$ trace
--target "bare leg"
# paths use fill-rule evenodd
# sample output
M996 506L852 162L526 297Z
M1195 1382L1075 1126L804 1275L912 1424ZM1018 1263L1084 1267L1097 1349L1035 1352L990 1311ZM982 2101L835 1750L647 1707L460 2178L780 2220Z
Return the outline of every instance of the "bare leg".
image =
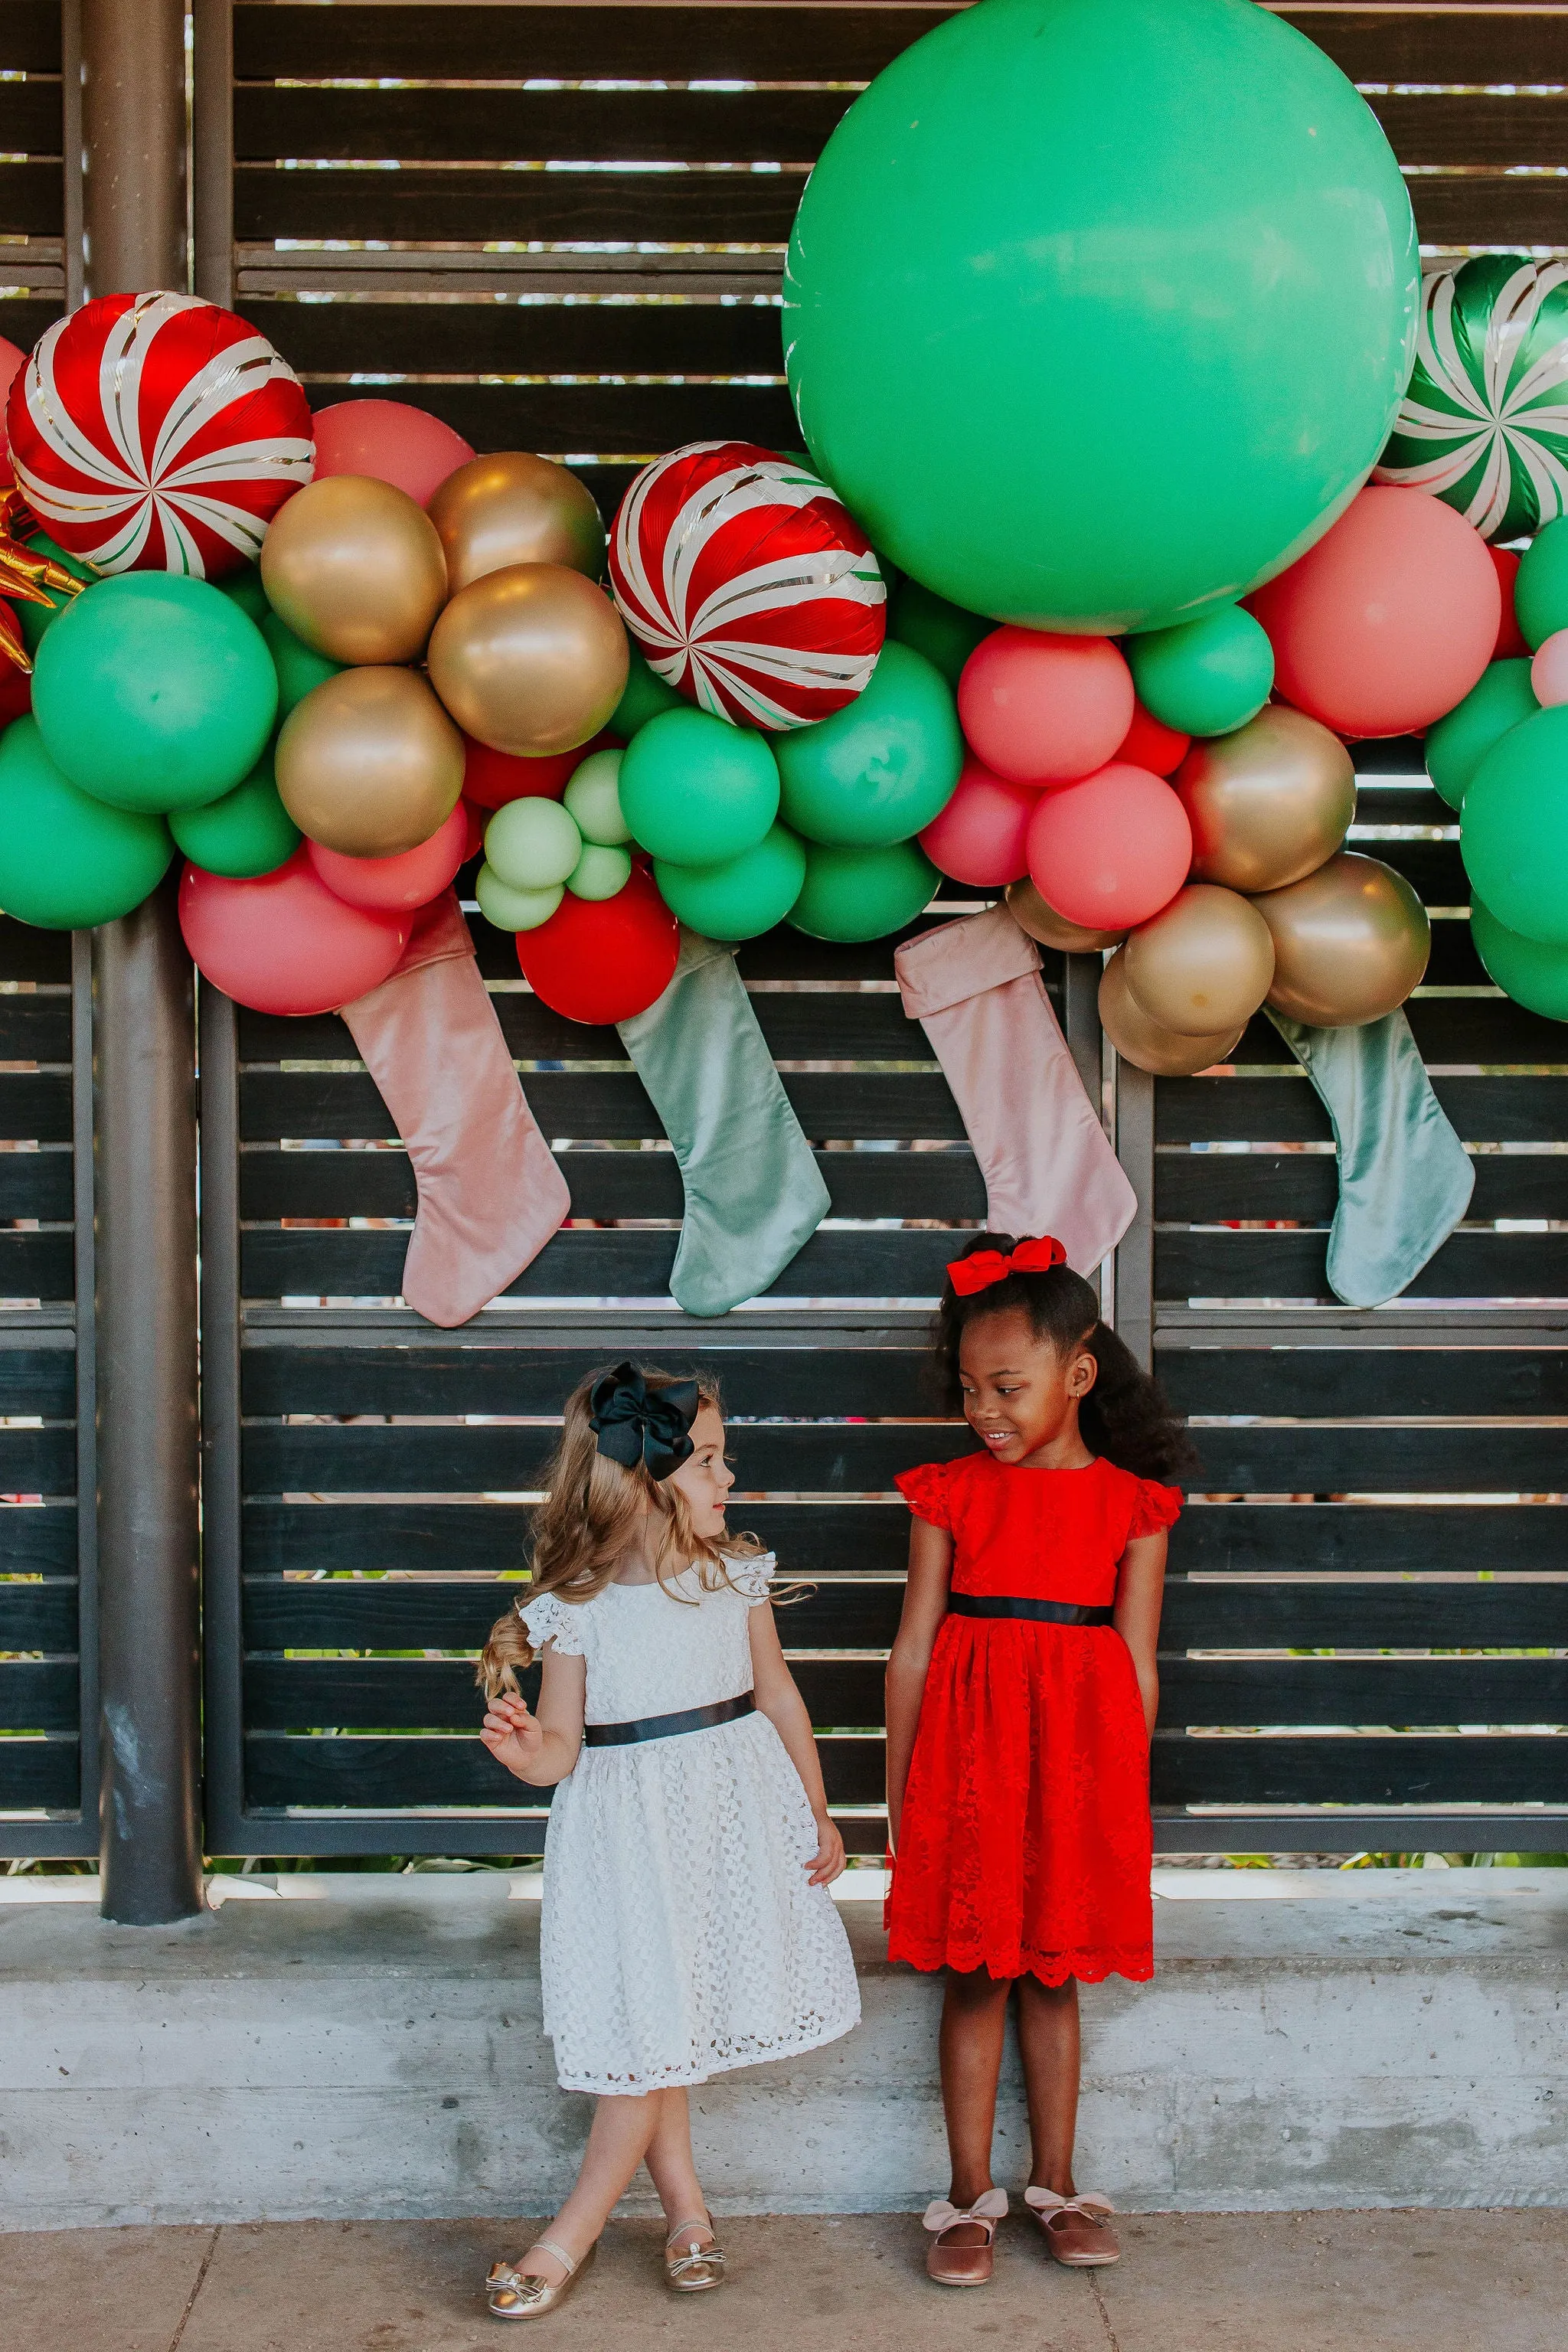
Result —
M690 2231L683 2230L680 2242L712 2243L714 2235L702 2218L707 2211L704 2195L696 2171L690 2136L689 2095L682 2086L653 2095L658 2106L658 2120L644 2158L664 2210L667 2232L684 2223L697 2224Z
M1048 2189L1061 2196L1075 2196L1072 2167L1080 2070L1080 2041L1078 1986L1074 1979L1058 1987L1047 1987L1027 1975L1019 1981L1018 2034L1025 2077L1032 2144L1031 2185Z
M637 2096L605 2096L598 2098L582 2165L573 2192L541 2235L559 2244L578 2263L599 2237L614 2208L629 2185L648 2149L668 2093L659 2092ZM528 2270L557 2285L567 2274L563 2265L548 2253L532 2254Z
M1010 1982L979 1971L964 1974L949 1971L940 2035L941 2077L952 2168L950 2195L952 2204L965 2210L992 2185L991 2153ZM951 2243L984 2242L986 2233L977 2227L954 2231Z

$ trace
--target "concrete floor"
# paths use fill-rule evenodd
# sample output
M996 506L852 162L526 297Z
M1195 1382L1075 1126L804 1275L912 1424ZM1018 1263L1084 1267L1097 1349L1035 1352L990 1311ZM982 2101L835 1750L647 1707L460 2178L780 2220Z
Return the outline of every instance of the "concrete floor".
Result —
M732 2220L723 2224L733 2278L718 2294L678 2301L661 2286L656 2227L636 2222L613 2225L593 2270L548 2328L562 2352L946 2352L955 2342L1003 2352L1561 2352L1568 2212L1522 2210L1130 2217L1121 2224L1125 2258L1115 2271L1072 2274L1049 2265L1028 2224L1016 2215L1003 2234L994 2284L981 2294L935 2289L923 2278L921 2233L910 2218ZM528 2242L525 2226L500 2238L489 2222L326 2222L41 2232L0 2236L0 2343L10 2352L461 2352L502 2341L475 2292L489 2261Z

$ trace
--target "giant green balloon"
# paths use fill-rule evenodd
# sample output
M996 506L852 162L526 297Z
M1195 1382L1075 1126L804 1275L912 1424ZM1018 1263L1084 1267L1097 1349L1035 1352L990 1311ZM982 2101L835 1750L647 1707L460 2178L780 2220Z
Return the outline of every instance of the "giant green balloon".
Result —
M1461 818L1461 850L1465 867L1477 894L1499 922L1531 940L1568 946L1568 705L1544 709L1509 730L1481 761L1466 792Z
M267 752L247 778L228 793L199 808L171 812L168 822L176 845L193 864L209 872L236 879L256 878L281 867L298 846L302 836L286 810L277 791L272 756Z
M805 882L787 919L791 926L811 936L832 941L860 942L896 933L922 911L934 894L942 877L916 842L906 842L878 848L807 845Z
M1510 658L1491 663L1468 695L1427 731L1424 745L1426 771L1434 785L1451 807L1461 810L1468 785L1482 760L1507 730L1533 715L1540 708L1532 688L1530 660Z
M814 460L879 549L927 587L966 608L1031 626L1096 632L1173 625L1274 575L1324 534L1378 459L1410 374L1421 282L1415 226L1398 164L1373 113L1336 66L1301 35L1248 0L987 0L948 19L893 61L850 109L817 161L797 211L784 283L784 336L790 390Z
M51 759L36 719L24 716L0 734L0 908L26 923L55 929L87 928L119 918L136 908L158 884L174 855L174 845L163 817L110 808L79 789Z
M952 690L931 662L905 643L887 640L868 685L855 700L828 719L779 734L773 744L782 782L781 812L785 823L814 841L847 845L882 845L910 838L938 815L956 788L965 751Z
M799 897L805 873L806 852L798 836L776 823L762 841L729 862L707 867L679 866L656 860L653 875L661 895L679 920L696 932L724 941L751 939L770 929L788 915Z
M226 794L250 772L264 749L276 713L279 682L262 634L235 603L206 581L144 571L113 575L85 590L50 627L38 650L33 686L33 708L51 757L83 789L116 807L146 813L199 806Z
M635 840L656 858L682 866L703 866L727 862L760 842L779 816L780 776L767 740L761 734L684 705L649 719L637 732L623 755L617 779L621 811Z
M1529 939L1503 926L1479 899L1471 905L1471 928L1474 943L1489 978L1510 998L1534 1013L1554 1020L1568 1022L1568 945L1552 945Z

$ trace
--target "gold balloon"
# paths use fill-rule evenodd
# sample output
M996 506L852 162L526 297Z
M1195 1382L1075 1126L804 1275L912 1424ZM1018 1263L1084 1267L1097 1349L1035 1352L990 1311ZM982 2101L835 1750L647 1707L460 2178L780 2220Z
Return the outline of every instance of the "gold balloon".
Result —
M1119 1055L1140 1068L1155 1076L1189 1076L1229 1059L1240 1039L1246 1025L1199 1037L1174 1033L1148 1019L1126 985L1126 947L1112 954L1102 975L1099 994L1100 1024Z
M490 572L460 590L446 607L431 635L427 656L431 680L447 710L468 734L495 750L516 756L556 755L585 742L603 728L624 694L630 658L625 628L608 596L579 572L559 564L529 563Z
M388 482L344 474L315 480L289 499L267 530L260 559L262 583L269 604L290 631L318 653L349 665L385 665L415 660L421 654L447 594L446 560L435 525L412 498Z
M1213 884L1186 885L1161 912L1130 934L1124 953L1124 985L1140 1010L1159 1027L1184 1035L1209 1037L1246 1023L1261 1006L1274 976L1275 950L1269 928L1249 900Z
M1192 877L1250 895L1284 887L1313 871L1339 849L1354 814L1356 789L1353 764L1342 742L1326 727L1287 706L1273 705L1230 735L1195 744L1173 779L1191 824L1194 845Z
M451 593L492 572L522 562L565 565L596 581L604 567L605 534L597 506L587 488L563 466L520 451L478 456L447 478L429 499L426 509L442 540Z
M465 756L462 738L420 674L405 667L365 667L343 670L309 693L290 713L277 739L275 770L279 793L294 821L311 840L350 856L385 857L414 848L430 838L453 810L461 793Z
M1425 908L1410 883L1383 862L1356 853L1341 853L1304 879L1253 900L1274 937L1276 972L1267 1001L1276 1011L1310 1026L1331 1028L1361 1024L1382 1017L1402 1004L1424 976L1430 951L1430 924Z
M1047 902L1031 881L1025 879L1008 885L1005 894L1007 907L1021 928L1037 941L1065 953L1092 953L1116 945L1126 934L1121 931L1091 929L1071 923Z

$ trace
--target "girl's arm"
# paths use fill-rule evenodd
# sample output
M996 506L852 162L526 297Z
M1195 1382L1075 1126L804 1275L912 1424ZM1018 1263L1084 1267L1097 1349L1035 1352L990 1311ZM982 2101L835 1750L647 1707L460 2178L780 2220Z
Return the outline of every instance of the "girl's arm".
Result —
M552 1787L571 1775L581 1750L584 1727L586 1659L582 1656L558 1654L552 1642L542 1650L542 1680L537 1714L531 1711L521 1698L503 1692L489 1701L479 1737L491 1754L515 1777L533 1787Z
M1159 1699L1157 1649L1168 1540L1164 1531L1131 1540L1119 1562L1114 1622L1131 1655L1141 1692L1147 1729L1152 1736Z
M903 1801L930 1661L947 1607L953 1547L951 1534L917 1518L911 1524L909 1570L900 1623L889 1657L886 1676L887 1775L890 1848L896 1853Z
M818 1850L806 1864L809 1885L828 1885L846 1867L842 1836L828 1815L821 1769L809 1715L784 1659L772 1607L764 1602L750 1608L749 1625L754 1694L758 1708L773 1724L804 1786L818 1831Z

